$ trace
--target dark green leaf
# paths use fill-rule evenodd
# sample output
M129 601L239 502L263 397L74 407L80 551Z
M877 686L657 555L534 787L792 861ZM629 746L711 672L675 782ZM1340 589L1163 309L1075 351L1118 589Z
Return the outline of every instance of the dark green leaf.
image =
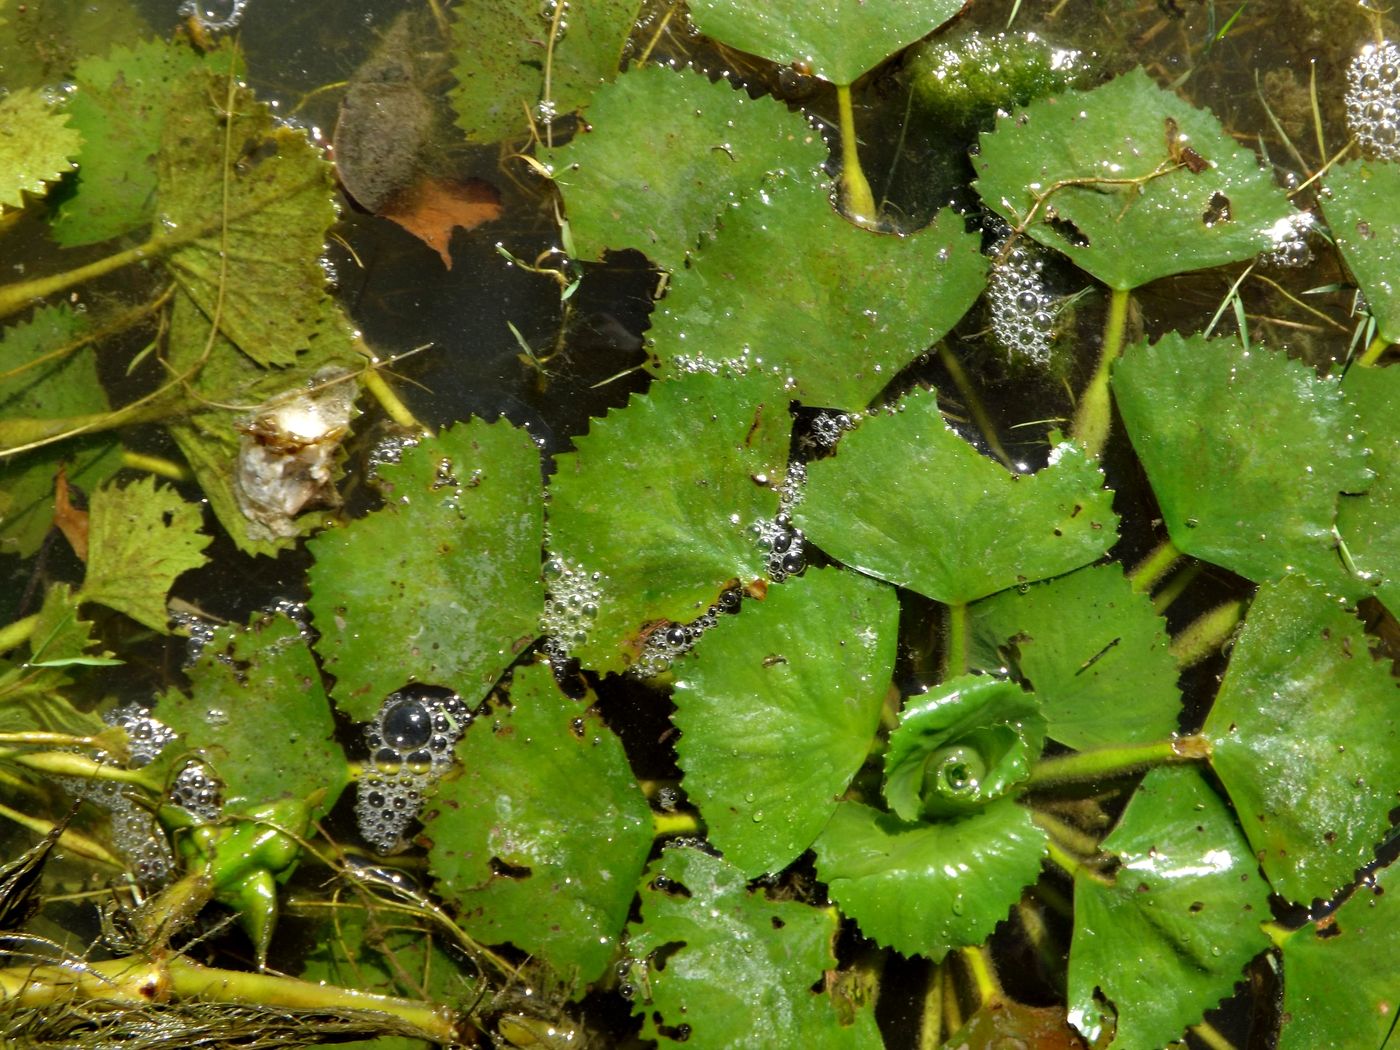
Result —
M312 811L318 816L330 810L348 781L348 763L336 739L336 727L315 661L299 625L282 614L255 614L247 628L220 628L206 644L197 663L189 670L190 692L170 689L159 698L157 717L181 735L185 748L198 751L224 784L224 806L236 813L279 798L305 799L322 788L325 792Z
M827 156L821 138L802 118L768 98L751 99L725 81L712 83L699 73L646 66L625 75L599 94L588 116L592 129L548 156L566 204L575 253L582 259L597 259L605 249L637 248L663 268L678 272L700 235L734 199L757 191L768 173L785 172L801 177L820 168Z
M1024 888L1036 880L1045 850L1045 835L1032 823L1030 813L1011 799L1001 799L958 821L911 824L856 802L842 802L816 843L818 873L845 914L855 919L867 936L906 955L921 954L938 961L953 948L983 943L997 923L1005 918Z
M791 424L786 397L775 397L763 376L728 377L700 374L653 384L646 395L635 395L627 406L593 422L589 433L575 441L576 452L557 456L557 471L551 482L550 533L553 552L590 573L599 572L599 613L585 642L574 647L586 666L605 671L623 670L635 656L642 626L656 619L687 622L700 616L731 582L747 583L765 575L766 551L753 529L772 518L778 510L777 481L783 477Z
M1260 587L1231 657L1227 674L1203 730L1213 746L1212 764L1233 801L1251 845L1276 892L1304 905L1316 898L1328 898L1368 861L1389 827L1388 812L1400 798L1400 684L1371 655L1360 623L1332 597L1295 576Z
M1118 565L1090 566L1022 590L1013 588L977 604L972 611L973 628L981 650L979 663L983 670L993 670L1009 662L1031 683L1040 701L1050 737L1070 747L1081 749L1114 744L1143 743L1165 739L1177 730L1181 705L1177 665L1171 654L1165 624L1146 595L1135 593Z
M1376 319L1380 336L1390 343L1400 342L1400 289L1396 288L1395 275L1400 266L1400 169L1395 164L1358 158L1326 169L1325 182L1327 192L1320 197L1332 238L1365 297L1368 308Z
M456 749L463 775L443 784L424 828L432 843L428 857L441 894L459 907L462 927L484 943L508 942L548 963L560 976L580 989L600 976L614 952L650 848L652 833L651 812L633 777L619 739L581 704L561 695L546 664L520 667L511 686L511 710L476 720Z
M650 335L653 351L667 369L707 370L724 364L764 372L782 389L807 404L846 409L862 409L909 363L944 335L958 321L982 291L986 266L977 237L964 232L962 216L945 209L932 226L908 237L874 233L852 224L832 209L826 184L808 176L775 180L765 193L752 195L724 212L713 238L672 279L666 296L654 314ZM743 288L764 288L762 296L735 295Z
M1070 90L999 120L995 131L981 135L981 153L973 156L981 199L1015 225L1036 211L1028 235L1066 255L1075 264L1114 289L1128 290L1165 276L1248 258L1272 246L1271 227L1293 209L1251 150L1240 147L1213 116L1156 85L1141 68L1088 91ZM1176 162L1169 151L1169 120L1176 122L1179 148L1189 148L1209 165L1198 172Z
M782 869L812 843L870 749L894 665L898 606L892 589L850 572L817 568L770 589L763 603L749 603L740 616L727 618L701 638L694 655L679 668L674 695L677 711L673 719L682 733L677 748L687 794L700 808L712 841L748 878Z
M1354 367L1347 372L1342 389L1357 410L1370 452L1367 464L1376 474L1364 497L1342 497L1338 511L1338 526L1357 574L1370 586L1393 614L1400 615L1400 410L1400 369Z
M1097 464L1071 445L1060 446L1050 466L1034 475L1014 475L981 454L947 427L931 391L916 390L899 404L896 411L870 418L842 439L835 457L810 464L807 496L793 516L820 548L852 567L947 603L965 603L1007 588L1067 572L1100 558L1116 539L1117 518Z
M43 195L49 185L71 170L83 139L78 130L69 126L67 116L53 111L53 107L38 90L22 89L0 97L0 213L7 208L21 208L24 204L24 193Z
M353 719L369 720L386 695L413 681L449 687L473 706L536 636L541 609L540 554L543 541L543 511L538 450L527 433L504 422L473 421L455 426L403 453L402 463L380 467L386 506L345 527L321 533L308 544L316 560L310 571L311 598L308 603L320 635L316 649L336 681L333 692L337 705Z
M7 88L50 88L72 76L80 58L106 52L115 40L140 38L150 34L150 27L130 0L103 0L102 4L88 0L0 0L0 64Z
M1115 371L1113 390L1133 445L1144 464L1173 543L1182 550L1260 582L1294 571L1336 586L1344 581L1334 533L1339 492L1361 492L1369 481L1361 428L1339 385L1276 352L1243 350L1236 341L1166 334L1154 346L1130 346Z
M1075 875L1075 929L1069 964L1069 1017L1092 1043L1117 1019L1116 1033L1110 1046L1144 1050L1169 1043L1233 991L1246 963L1269 944L1259 925L1269 919L1268 889L1230 811L1194 767L1158 768L1147 775L1102 847L1121 862L1110 882L1082 868Z
M744 875L724 860L693 848L668 847L649 870L652 879L642 891L641 922L628 927L628 950L635 959L636 1012L643 1015L643 1035L669 1046L682 1044L689 1050L727 1050L734 1047L801 1047L813 1050L874 1050L882 1045L871 1010L858 1008L853 1023L841 1023L832 1001L810 991L837 964L831 947L837 932L837 914L789 901L770 901L747 890Z

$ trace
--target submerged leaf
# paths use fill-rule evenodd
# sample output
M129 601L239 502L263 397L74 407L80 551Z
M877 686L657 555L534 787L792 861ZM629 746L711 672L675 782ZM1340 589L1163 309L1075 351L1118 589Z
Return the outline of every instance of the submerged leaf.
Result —
M734 1047L800 1047L817 1050L874 1050L882 1045L871 1009L858 1006L851 1021L841 1017L831 1000L810 990L837 964L832 947L838 929L834 910L820 910L792 901L770 901L746 888L744 874L724 860L694 848L669 846L648 870L651 878L641 892L641 920L628 928L628 949L634 960L635 1011L643 1016L643 1035L667 1046L682 1044L689 1050L727 1050Z
M982 943L1036 878L1045 849L1045 834L1032 822L1030 811L1005 797L960 820L912 824L857 802L842 802L815 844L818 873L845 914L856 920L865 935L906 955L921 954L938 961L956 947Z
M1249 258L1272 246L1271 227L1293 211L1287 198L1252 152L1239 146L1211 113L1193 107L1170 91L1158 87L1142 69L1136 69L1090 91L1069 90L999 120L995 131L982 134L980 152L973 156L981 199L1014 225L1036 212L1027 234L1064 255L1112 289L1129 290L1166 276Z
M1070 953L1068 994L1071 1020L1095 1046L1116 1013L1117 1025L1111 1047L1138 1050L1166 1045L1233 991L1246 963L1270 943L1260 927L1270 918L1268 887L1258 875L1255 861L1229 810L1194 767L1153 769L1144 779L1102 848L1120 862L1110 882L1082 867L1075 875L1075 931Z
M785 172L802 178L821 167L827 154L819 135L799 116L769 98L751 99L725 81L713 83L697 72L646 66L628 73L600 93L589 115L590 130L579 134L566 146L546 155L565 200L574 251L581 260L598 259L605 249L637 248L662 268L678 272L700 236L734 200L758 191L768 173Z
M517 670L510 692L511 708L476 720L457 747L463 775L441 785L434 810L425 820L425 833L432 841L428 858L440 894L460 909L459 923L475 938L489 944L507 942L543 960L578 991L599 977L612 958L652 842L651 811L632 774L619 739L594 715L559 692L548 664L532 664Z
M593 422L588 434L575 440L576 451L559 456L551 484L550 534L553 553L591 573L598 572L598 613L585 641L572 647L587 667L605 671L623 670L636 655L642 626L659 619L686 623L699 617L730 583L746 584L765 575L766 551L754 529L778 511L777 484L786 461L791 423L786 397L776 397L762 376L728 377L702 374L654 383L646 395L634 395L627 406Z
M707 632L677 674L674 721L682 733L677 749L687 795L699 806L714 844L748 877L781 870L815 840L870 748L894 665L898 607L893 590L856 574L833 569L816 569L768 590L766 598Z
M957 15L969 0L766 0L760 6L738 0L691 0L691 15L702 32L732 47L767 58L782 65L797 65L830 82L847 86L888 57L910 45Z
M172 487L157 487L154 478L148 476L120 488L111 483L92 494L89 524L89 558L80 597L85 601L96 602L123 613L158 632L168 633L167 597L176 578L185 571L199 567L208 560L202 552L211 539L201 531L203 516L199 506L185 501Z
M1395 275L1400 268L1400 168L1396 164L1357 158L1328 168L1325 177L1326 192L1320 197L1333 239L1365 298L1367 307L1375 318L1380 336L1390 343L1400 342L1400 289L1396 288Z
M67 116L53 111L53 107L38 90L22 89L0 97L0 210L23 207L25 193L42 195L48 186L74 167L73 160L79 153L83 135L69 125Z
M835 457L811 463L806 497L793 514L800 527L826 552L861 571L947 603L965 603L1010 587L1053 576L1083 566L1104 554L1116 539L1117 518L1097 464L1072 445L1060 446L1051 465L1033 475L1014 475L984 456L947 427L932 391L917 390L897 405L897 411L870 418L842 439Z
M81 599L68 584L54 584L48 588L30 636L28 656L8 665L0 660L0 729L7 731L33 730L67 732L80 736L95 734L107 727L100 717L91 711L80 711L65 697L65 691L74 681L70 668L91 663L118 663L92 639L92 624L80 616Z
M1334 533L1339 492L1361 492L1369 480L1358 421L1340 386L1278 352L1243 350L1237 341L1167 333L1154 345L1129 347L1114 372L1113 391L1135 450L1143 462L1172 540L1181 550L1260 582L1298 571L1317 581L1338 585L1344 581Z
M459 182L424 178L388 203L379 213L403 228L436 251L447 270L452 268L450 245L453 234L457 229L469 231L485 222L498 218L501 213L500 195L489 183L473 179Z
M1332 597L1296 576L1261 586L1233 650L1227 674L1203 728L1213 747L1212 765L1233 801L1246 835L1276 893L1301 904L1330 897L1373 857L1374 848L1390 828L1388 813L1400 797L1400 684L1372 657L1360 623Z
M848 409L863 409L903 367L926 351L961 318L983 289L986 264L977 237L965 232L962 217L946 209L931 226L908 236L875 233L850 223L832 208L825 180L798 175L773 181L763 194L751 195L725 211L716 230L688 266L677 271L652 319L651 348L666 370L706 370L730 362L769 374L778 388L809 405ZM735 295L744 288L763 288L762 296Z
M490 424L475 418L405 451L400 463L380 467L386 506L341 528L323 532L308 543L315 560L310 572L311 599L307 602L320 635L315 648L336 681L332 691L338 707L353 719L369 720L385 696L411 681L448 687L474 706L536 636L541 609L540 554L544 538L539 452L528 434L502 421Z
M1372 589L1393 615L1400 616L1400 410L1400 367L1379 368L1352 367L1344 378L1343 391L1357 410L1370 454L1367 462L1375 477L1364 495L1356 497L1343 496L1338 512L1338 527L1355 573Z

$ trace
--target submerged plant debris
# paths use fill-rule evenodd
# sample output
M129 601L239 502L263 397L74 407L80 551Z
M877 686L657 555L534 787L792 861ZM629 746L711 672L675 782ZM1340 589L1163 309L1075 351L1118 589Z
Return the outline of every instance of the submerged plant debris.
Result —
M259 46L258 4L190 5L153 28L134 7L0 2L0 742L0 1043L30 1046L565 1046L1078 1047L1383 1047L1393 1037L1400 917L1393 898L1400 778L1400 429L1397 399L1396 27L1370 4L1189 5L1003 2L506 2L371 10L357 33L308 13L280 29L281 45L340 65L292 89ZM1231 95L1220 78L1251 40L1313 39L1315 85L1280 67Z

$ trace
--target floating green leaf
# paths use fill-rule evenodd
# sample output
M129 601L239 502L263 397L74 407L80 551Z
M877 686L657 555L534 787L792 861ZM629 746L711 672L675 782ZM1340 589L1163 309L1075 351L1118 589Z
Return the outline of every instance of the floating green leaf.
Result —
M856 802L842 802L815 844L818 874L846 914L855 919L866 935L907 955L922 954L937 961L955 947L982 943L1007 914L1025 887L1035 881L1045 849L1045 835L1032 823L1029 811L1010 799L1001 799L958 821L912 824Z
M585 106L599 87L617 76L626 44L641 5L638 0L592 0L584 4L531 0L496 0L492 3L460 5L454 8L453 43L455 86L449 94L459 125L471 141L486 142L521 137L533 121L546 125L554 115L566 115Z
M1393 614L1400 615L1400 411L1400 368L1351 368L1346 375L1342 389L1358 411L1370 454L1367 464L1376 474L1364 497L1342 497L1338 512L1338 527L1356 570Z
M1082 868L1075 875L1075 931L1070 953L1068 998L1071 1022L1095 1045L1116 1014L1117 1029L1110 1047L1149 1050L1169 1043L1232 991L1246 963L1269 944L1259 925L1270 918L1268 887L1258 875L1255 861L1229 810L1195 768L1179 767L1155 769L1146 776L1102 848L1121 862L1111 880Z
M1167 333L1155 345L1129 347L1115 371L1113 390L1131 440L1145 467L1173 543L1182 550L1259 582L1299 571L1320 582L1343 582L1334 533L1339 492L1360 492L1368 483L1361 429L1337 381L1319 378L1313 371L1279 353L1245 350L1235 341Z
M982 135L980 153L973 156L981 199L1015 225L1035 214L1027 233L1116 290L1128 290L1165 276L1246 259L1272 246L1272 225L1292 212L1287 198L1250 150L1239 147L1209 112L1194 108L1137 69L1090 91L1070 90L999 120L996 130ZM1180 163L1175 152L1188 148L1207 165L1198 172Z
M766 599L707 632L677 674L674 721L682 733L677 750L687 795L700 807L712 842L748 877L781 870L813 842L870 749L893 668L899 609L892 589L855 574L834 569L817 569L768 590Z
M151 224L156 214L156 170L153 162L173 100L181 96L183 80L201 68L225 73L242 67L238 55L227 47L204 56L187 44L151 39L130 47L118 47L103 56L84 59L74 73L75 90L67 104L68 117L83 139L76 185L57 209L51 224L56 241L67 247L104 241Z
M1167 738L1177 730L1181 706L1177 665L1171 654L1165 624L1146 595L1135 593L1118 565L1090 566L1022 590L1008 590L974 606L972 623L980 649L979 665L987 671L1011 662L1035 689L1048 725L1048 736L1068 746L1081 749L1114 744L1146 743Z
M765 1047L798 1046L815 1050L874 1050L882 1045L871 1010L859 1008L851 1024L842 1024L831 1001L810 991L836 963L832 948L837 931L836 913L788 901L769 901L747 890L743 873L724 860L696 849L672 846L648 870L651 879L642 890L641 922L628 927L628 947L635 963L636 1012L643 1015L643 1036L669 1046L683 1043L690 1050L722 1050L742 1046Z
M97 373L93 352L84 346L84 337L90 330L90 319L61 306L38 308L28 321L6 328L0 343L0 360L5 363L0 383L0 448L14 447L33 439L35 430L50 434L62 429L61 419L105 413L109 406ZM114 440L102 436L82 438L0 460L0 551L27 557L36 551L52 524L54 484L60 465L64 465L69 483L91 493L120 467L120 449Z
M653 315L650 343L665 367L696 370L727 361L770 374L782 388L806 404L847 409L863 409L904 366L924 352L958 321L982 291L986 266L977 237L964 232L962 216L945 209L932 226L908 236L875 233L852 224L832 209L827 186L813 177L795 176L772 183L764 193L750 196L725 212L714 235L685 269L675 272L666 296ZM735 296L735 288L764 288L762 297ZM774 259L789 260L775 269Z
M1400 268L1400 171L1395 164L1359 158L1329 167L1325 177L1327 192L1320 197L1334 242L1364 295L1382 338L1391 343L1400 342L1400 289L1396 288L1395 275Z
M25 193L42 195L48 186L73 168L72 160L77 156L83 139L76 129L68 126L67 116L56 112L38 90L21 89L0 97L0 174L0 210L23 207Z
M894 814L909 822L967 815L1002 797L1027 778L1032 763L1040 756L1046 725L1035 696L1025 692L1015 683L986 676L964 675L944 682L925 694L909 698L892 733L885 756L884 796Z
M1203 730L1213 745L1212 764L1233 801L1246 835L1276 892L1299 904L1328 898L1368 861L1390 825L1386 815L1400 797L1400 684L1371 655L1360 623L1330 596L1296 576L1260 588L1232 654L1227 674Z
M637 248L663 268L678 272L700 236L735 199L757 191L768 173L785 172L801 177L820 168L827 156L821 138L802 118L769 98L751 99L725 81L713 83L697 72L647 67L627 73L599 93L588 119L593 130L577 135L569 145L548 155L567 206L570 231L579 259L597 259L605 249Z
M575 650L586 666L605 671L623 670L635 654L642 625L658 619L685 622L695 619L733 582L747 583L765 575L766 553L753 528L777 514L777 487L786 461L791 423L786 397L775 397L763 376L731 377L701 374L652 384L648 394L634 396L627 407L594 421L588 434L575 441L576 452L557 457L557 471L551 482L550 541L555 552L590 572L599 572L600 610L586 642Z
M539 453L528 434L505 423L471 420L405 451L400 463L380 467L386 506L343 528L324 532L308 543L316 561L310 571L310 607L320 636L316 649L336 681L332 692L338 706L353 719L369 720L386 695L413 681L449 687L474 705L536 636L541 608L540 553L544 538Z
M319 789L326 791L312 810L317 816L330 811L348 781L348 763L336 739L336 727L315 662L300 626L283 614L255 614L247 628L220 628L206 644L199 659L189 671L190 692L171 688L158 700L158 718L180 734L185 748L198 751L224 784L224 802L229 811L237 813L278 798L306 799Z
M904 398L896 411L866 420L856 431L843 437L835 457L810 464L807 497L793 516L820 548L852 567L947 603L965 603L1007 588L1067 572L1100 558L1116 539L1117 518L1097 464L1071 445L1060 446L1048 467L1033 475L1014 475L981 454L946 427L933 392L919 390Z
M900 51L951 19L966 5L967 0L849 0L833 3L820 0L770 0L758 6L738 0L695 0L689 5L696 24L706 34L730 46L787 65L795 64L832 83L848 85L889 56Z
M1400 866L1391 864L1360 884L1332 915L1289 933L1282 945L1284 984L1282 1009L1285 1019L1278 1050L1312 1050L1322 1046L1354 1047L1379 1050L1395 1039L1396 977L1392 963L1400 954Z
M476 720L456 749L463 775L443 784L424 828L432 843L428 857L440 893L460 908L460 923L473 936L486 943L509 942L544 961L579 989L597 978L612 958L651 845L652 823L649 807L636 784L619 740L597 717L559 692L548 665L536 664L519 668L511 688L511 710Z
M161 633L168 632L167 596L176 578L185 571L199 567L208 560L202 552L211 538L200 531L204 520L199 506L185 501L172 487L157 487L154 479L148 476L120 488L110 483L92 494L89 521L89 556L81 594L83 601L103 604Z

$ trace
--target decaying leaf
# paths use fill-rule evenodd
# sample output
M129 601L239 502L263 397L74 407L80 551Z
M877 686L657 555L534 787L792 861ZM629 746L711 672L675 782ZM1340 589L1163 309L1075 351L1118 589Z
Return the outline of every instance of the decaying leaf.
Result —
M61 531L80 560L85 562L88 556L89 518L87 511L74 506L70 496L70 487L67 480L65 467L61 466L55 482L54 504L54 524Z
M425 176L407 191L391 200L380 213L424 242L438 253L446 269L452 269L450 242L454 229L470 230L483 223L497 218L501 213L500 197L496 189L484 181L471 179L459 183Z

